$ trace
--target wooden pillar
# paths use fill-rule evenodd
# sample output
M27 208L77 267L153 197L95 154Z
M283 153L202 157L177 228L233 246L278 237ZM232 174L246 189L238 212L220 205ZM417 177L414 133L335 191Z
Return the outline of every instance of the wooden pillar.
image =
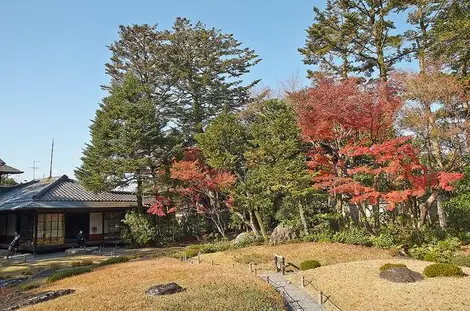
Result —
M34 211L33 220L33 226L34 230L33 237L33 254L36 259L37 244L37 242L38 236L37 238L38 232L38 214L36 210Z
M104 246L105 239L105 235L104 220L105 212L102 212L102 238L103 248Z

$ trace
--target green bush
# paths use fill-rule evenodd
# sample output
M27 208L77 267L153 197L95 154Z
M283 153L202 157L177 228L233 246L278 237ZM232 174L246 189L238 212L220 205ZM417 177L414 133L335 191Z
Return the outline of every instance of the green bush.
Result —
M333 235L330 231L326 230L327 231L322 231L304 236L303 239L304 242L330 242L332 239L332 235Z
M331 241L336 242L350 244L369 246L372 246L371 235L365 232L361 229L354 227L349 228L351 229L340 231L334 234Z
M379 268L381 272L386 270L390 270L389 269L398 267L402 268L406 268L407 266L405 264L395 263L387 263L385 264Z
M462 269L454 264L436 263L437 264L432 264L428 266L424 269L424 275L427 277L457 277L462 276L464 275Z
M136 246L143 246L147 245L156 239L157 232L156 228L152 222L150 215L145 214L141 214L134 211L131 211L126 213L125 217L122 221L121 240L125 243L129 245Z
M86 266L93 265L93 261L91 260L83 260L81 261L75 261L71 263L71 266L74 267Z
M451 263L457 265L457 266L461 266L470 267L470 256L466 255L458 255L453 258Z
M199 250L197 249L186 249L184 252L184 253L188 258L197 256L199 252Z
M379 248L385 249L389 249L394 247L397 246L397 241L392 233L388 231L386 231L375 237L370 238L374 247Z
M85 267L77 267L79 268L74 268L61 271L57 272L53 274L48 278L48 282L52 282L60 280L66 278L82 274L91 272L92 270L91 268Z
M242 248L250 246L255 245L263 244L265 242L263 238L260 236L255 235L253 232L249 232L245 234L243 239L239 239L239 241L234 245L238 248Z
M413 247L410 251L411 255L415 258L428 261L442 263L451 263L455 255L455 252L459 250L461 242L456 238L448 238L448 239L420 246Z
M321 266L321 264L316 260L308 260L300 263L300 269L303 270L307 270L317 268Z
M120 256L116 257L111 257L105 260L98 264L100 266L112 265L115 264L122 263L130 261L131 258L129 257L123 256Z
M209 243L201 245L200 249L201 253L212 253L216 252L225 251L231 248L232 246L233 245L229 242L225 241L220 241L222 242L210 243Z

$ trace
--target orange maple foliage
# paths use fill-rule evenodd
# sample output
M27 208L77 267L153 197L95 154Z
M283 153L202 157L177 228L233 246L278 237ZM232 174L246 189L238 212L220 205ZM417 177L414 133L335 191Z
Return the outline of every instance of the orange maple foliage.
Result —
M308 167L317 174L313 179L315 189L326 189L332 194L346 194L353 204L366 202L372 204L387 202L389 209L393 210L398 203L406 201L411 197L422 197L430 189L440 188L447 191L452 190L452 183L461 178L462 174L450 172L432 172L419 161L418 152L412 145L409 137L393 138L394 120L403 103L396 94L397 90L394 85L372 84L366 86L359 84L357 80L352 79L340 82L329 80L321 80L316 87L292 96L304 140L311 143L312 147L308 153ZM379 178L383 185L379 187ZM384 182L388 187L383 187Z

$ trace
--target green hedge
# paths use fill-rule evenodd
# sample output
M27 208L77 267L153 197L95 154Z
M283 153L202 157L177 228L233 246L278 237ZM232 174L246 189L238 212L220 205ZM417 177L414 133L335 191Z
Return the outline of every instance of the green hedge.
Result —
M317 268L321 266L321 264L316 260L308 260L300 263L300 268L301 270L305 270Z
M464 276L463 272L461 268L457 266L452 264L437 263L427 266L424 270L424 275L427 277L453 277Z
M397 267L404 268L408 267L404 264L396 263L387 263L385 264L379 268L381 272L382 271L389 270L389 269Z
M66 278L82 274L91 272L92 270L91 268L85 267L77 267L79 268L74 268L57 272L53 274L48 278L48 282L52 282L60 280Z
M131 258L129 257L123 256L120 256L116 257L111 257L108 259L98 264L99 266L103 266L115 264L122 263L130 261Z
M454 257L451 263L457 265L457 266L461 266L470 267L470 256L466 255L458 255Z

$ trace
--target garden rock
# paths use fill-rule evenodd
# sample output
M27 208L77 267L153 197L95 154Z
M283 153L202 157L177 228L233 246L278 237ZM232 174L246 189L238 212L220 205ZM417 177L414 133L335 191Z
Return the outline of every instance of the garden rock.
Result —
M0 280L0 288L3 288L8 286L12 286L20 284L24 282L29 278L27 277L19 277L21 278L17 278L2 280Z
M273 231L270 238L270 243L273 244L277 244L285 242L296 238L297 237L294 231L291 227L284 226L282 225L278 225Z
M162 284L153 286L146 291L145 293L148 295L153 296L166 295L173 294L184 291L185 289L173 282L172 283Z
M256 238L254 234L250 232L243 232L239 234L238 234L234 241L234 242L236 245L243 244L255 241Z
M71 289L60 289L62 290L50 291L44 292L36 294L9 308L6 310L18 310L18 309L37 304L43 302L55 299L62 296L71 294L75 292L75 290Z
M395 267L382 271L379 275L379 277L395 283L410 283L418 281L423 280L423 276L419 273L414 271L412 271L405 267Z
M67 249L65 252L65 256L80 255L87 255L99 250L99 248L97 247L90 247L86 248L75 248Z

